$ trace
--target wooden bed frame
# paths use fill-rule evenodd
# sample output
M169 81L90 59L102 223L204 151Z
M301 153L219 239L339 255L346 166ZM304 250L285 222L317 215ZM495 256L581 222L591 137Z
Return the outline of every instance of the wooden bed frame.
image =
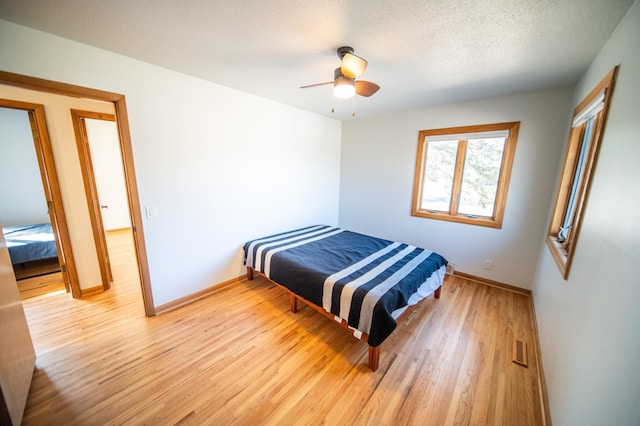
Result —
M297 295L290 290L269 278L265 275L257 271L251 267L247 267L247 279L252 281L256 273L260 275L270 282L283 289L290 294L290 306L293 313L297 313L298 307L297 302L300 300L326 317L330 319L343 328L352 332L353 336L365 342L368 342L368 334L364 333L359 333L359 337L349 325L346 320L342 319L338 322L337 317L311 302ZM377 370L379 362L379 346L373 346L369 345L368 350L368 365L371 370L375 372ZM420 305L425 298L416 304L408 307L397 319L398 325L414 310ZM433 293L436 299L440 298L442 285Z
M13 264L14 273L17 280L19 280L49 274L60 271L60 266L58 257L47 258L34 260L16 264Z

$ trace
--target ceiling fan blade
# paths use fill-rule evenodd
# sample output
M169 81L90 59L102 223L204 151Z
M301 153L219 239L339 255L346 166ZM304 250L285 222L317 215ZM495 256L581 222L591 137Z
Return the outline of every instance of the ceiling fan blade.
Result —
M367 81L361 80L356 80L355 82L356 92L358 95L368 97L376 93L381 87L375 83Z
M367 66L367 61L360 57L351 53L346 53L343 58L341 64L341 68L342 74L349 78L356 78L364 72Z
M327 82L312 84L299 87L301 88L306 88L317 87L332 84L334 84L334 81L329 81L331 82Z

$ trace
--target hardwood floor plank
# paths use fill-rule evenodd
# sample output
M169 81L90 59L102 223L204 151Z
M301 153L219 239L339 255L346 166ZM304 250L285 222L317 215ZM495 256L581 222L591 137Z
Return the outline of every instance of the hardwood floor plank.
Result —
M19 279L17 283L20 295L22 300L41 295L60 291L64 292L65 288L61 272L53 272L31 277Z
M213 424L421 424L501 424L542 425L537 372L533 361L527 369L510 361L513 336L533 343L528 297L461 278L448 276L440 299L426 300L381 346L380 368L374 373L367 368L367 346L304 304L296 314L289 311L289 296L278 287L260 278L235 284L203 299L153 318L145 318L129 232L119 232L108 236L115 282L111 290L79 300L64 293L36 297L23 301L37 355L36 368L24 418L24 425L55 424L173 424L190 425Z

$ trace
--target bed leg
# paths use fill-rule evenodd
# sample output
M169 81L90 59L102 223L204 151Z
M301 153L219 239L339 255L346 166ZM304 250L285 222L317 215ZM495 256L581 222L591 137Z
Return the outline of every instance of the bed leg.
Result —
M291 312L293 313L297 313L297 300L296 296L292 293L290 295L290 300Z
M441 287L437 287L439 288L435 290L434 295L435 298L438 299L440 298L441 290L442 286L439 286Z
M247 267L247 279L249 280L253 280L254 276L254 269L251 267Z
M374 347L369 345L368 350L368 357L369 367L372 371L376 371L378 367L379 355L379 346Z

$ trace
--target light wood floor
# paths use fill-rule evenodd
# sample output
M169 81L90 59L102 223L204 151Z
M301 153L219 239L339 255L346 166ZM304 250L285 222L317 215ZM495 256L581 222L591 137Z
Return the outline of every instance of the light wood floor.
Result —
M439 300L429 299L381 345L380 369L374 373L367 369L367 346L316 312L302 305L297 315L289 312L289 298L281 289L259 278L232 286L186 307L152 318L145 318L135 265L131 258L130 233L110 235L110 247L118 247L118 256L111 255L115 280L112 290L77 301L64 293L29 298L24 304L37 355L36 369L24 417L24 425L59 424L279 424L317 424L340 425L363 424L406 424L425 425L470 424L538 425L543 424L528 297L454 277L448 277ZM528 369L511 362L513 335L528 343L530 364Z
M29 278L24 278L17 281L20 297L22 300L41 295L59 291L66 292L61 272L54 272Z

